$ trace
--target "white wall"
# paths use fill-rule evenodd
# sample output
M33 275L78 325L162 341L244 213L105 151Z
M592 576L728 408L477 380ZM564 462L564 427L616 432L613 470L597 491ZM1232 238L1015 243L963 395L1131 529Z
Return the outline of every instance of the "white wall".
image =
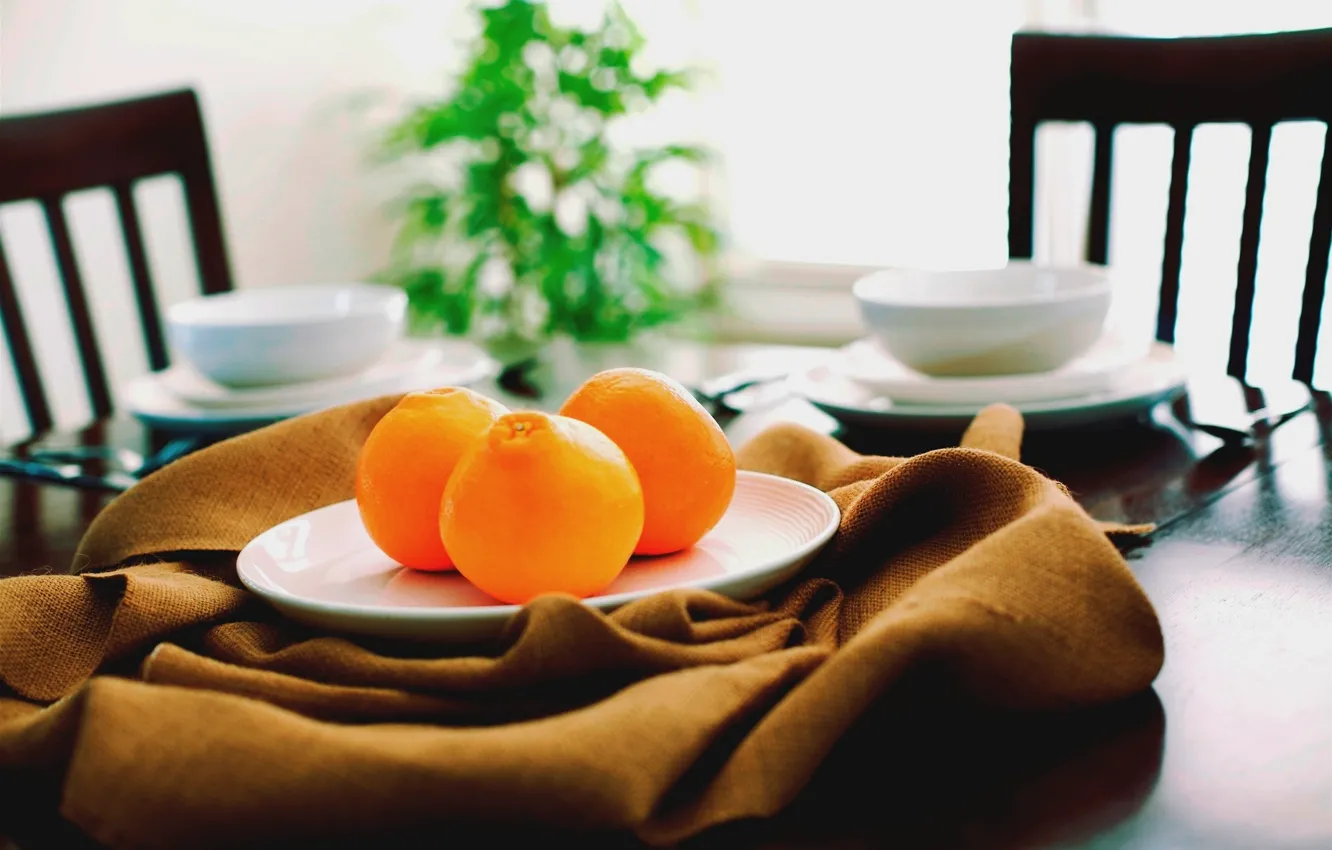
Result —
M200 92L234 271L239 286L363 278L383 264L391 231L379 208L388 193L383 175L366 167L369 126L387 114L383 106L370 113L354 102L440 89L441 71L458 53L454 46L469 23L458 0L0 0L0 115L37 111L190 85ZM142 370L142 357L126 300L115 295L128 281L107 198L81 197L70 204L80 262L96 303L107 308L102 342L114 384ZM53 268L36 210L10 207L0 211L0 227L28 312L44 316L63 313ZM190 296L195 284L175 186L148 186L143 196L150 251L164 302ZM65 377L76 364L66 329L42 332L40 357L47 375ZM22 431L7 354L0 351L0 442ZM55 403L61 422L77 423L87 409L79 386L47 379L62 386Z

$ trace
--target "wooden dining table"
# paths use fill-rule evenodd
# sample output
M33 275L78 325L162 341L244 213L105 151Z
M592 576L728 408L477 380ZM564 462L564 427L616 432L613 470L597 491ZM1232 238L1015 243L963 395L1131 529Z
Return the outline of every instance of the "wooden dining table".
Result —
M1282 850L1332 848L1332 432L1332 401L1314 392L1310 408L1272 430L1259 429L1250 440L1228 442L1182 424L1167 404L1138 419L1079 428L1028 432L1023 460L1065 484L1093 517L1108 521L1155 524L1156 530L1125 545L1125 557L1159 613L1166 645L1166 664L1151 690L1120 703L1075 711L1033 714L960 706L949 713L886 698L836 748L801 797L776 818L717 827L688 843L696 847L1171 848ZM0 576L70 569L83 530L113 495L0 478ZM776 422L792 421L836 435L861 452L906 455L956 443L958 432L847 429L806 402L777 393L745 412L724 417L727 434L738 444ZM819 350L788 347L681 345L668 368L687 381L740 368L797 368L822 356ZM111 419L83 432L49 438L48 444L102 443L140 448L155 437L131 422ZM55 829L56 839L24 835L18 846L64 846L70 831ZM557 403L561 391L549 388L530 404ZM514 404L515 389L490 388ZM613 846L634 846L622 836L610 836Z

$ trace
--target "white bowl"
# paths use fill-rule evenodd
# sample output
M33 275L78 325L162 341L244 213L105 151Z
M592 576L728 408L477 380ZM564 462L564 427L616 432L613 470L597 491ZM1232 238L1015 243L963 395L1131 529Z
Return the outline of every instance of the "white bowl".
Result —
M1099 267L1049 267L1016 261L1001 269L962 271L883 270L859 279L852 288L866 328L894 358L911 368L929 375L965 376L1032 373L1053 370L1086 352L1100 336L1111 302L1111 284L1107 271Z
M175 351L211 380L234 387L298 383L360 372L381 358L402 335L407 299L403 291L387 286L353 283L242 290L198 298L169 307L166 318L169 341Z

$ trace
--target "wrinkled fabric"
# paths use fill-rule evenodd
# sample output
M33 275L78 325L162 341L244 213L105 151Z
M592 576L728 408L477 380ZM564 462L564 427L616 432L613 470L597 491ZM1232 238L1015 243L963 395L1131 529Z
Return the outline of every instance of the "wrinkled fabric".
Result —
M397 399L386 397L292 420L207 448L149 477L107 507L82 542L78 573L0 579L0 787L25 790L0 796L0 818L20 818L47 806L95 840L114 848L218 847L350 837L469 821L631 832L650 843L671 844L724 821L773 815L795 799L838 739L911 671L927 668L957 684L949 698L1011 710L1073 707L1115 700L1148 688L1163 663L1162 633L1150 604L1106 533L1058 485L1018 461L1022 418L1002 405L982 412L958 446L908 458L869 457L798 426L775 426L738 450L740 467L797 479L828 492L842 509L841 525L828 547L796 580L751 604L692 589L663 593L603 614L562 595L541 597L525 606L493 646L426 646L322 634L285 621L238 585L235 552L260 532L300 513L351 497L356 454L370 428Z

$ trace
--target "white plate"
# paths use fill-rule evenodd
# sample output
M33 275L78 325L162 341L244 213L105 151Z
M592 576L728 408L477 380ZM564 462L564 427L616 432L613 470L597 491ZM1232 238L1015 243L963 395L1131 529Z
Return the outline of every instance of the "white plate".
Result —
M891 356L874 339L862 339L845 346L830 363L834 371L898 403L921 404L983 405L997 401L1012 403L1082 396L1104 391L1110 387L1117 375L1142 358L1148 347L1145 343L1134 344L1117 335L1107 334L1086 354L1058 369L1049 372L1006 376L934 377L914 371Z
M391 392L410 376L438 366L446 357L440 345L398 344L382 359L364 371L351 375L294 384L248 388L230 388L212 381L187 363L175 365L158 374L159 383L178 399L195 406L222 409L248 408L298 404L323 404L325 399L351 396L368 397Z
M1065 427L1130 417L1182 392L1185 381L1184 372L1172 348L1156 342L1146 356L1121 369L1101 391L1065 398L1028 400L997 398L991 401L1007 401L1023 413L1028 425L1035 428ZM849 424L873 427L952 427L965 424L986 404L908 404L896 401L839 373L828 363L791 377L791 390L834 417Z
M243 584L293 620L330 630L435 641L470 641L496 636L520 606L502 604L477 589L456 572L428 573L403 568L384 555L367 536L354 500L324 507L280 524L258 536L241 551L236 565ZM590 606L604 611L663 590L686 586L707 589L738 599L750 599L793 577L831 538L841 517L836 502L819 490L791 480L753 472L739 472L733 501L719 524L693 548L672 555L633 559L603 594L583 600Z
M179 376L167 377L169 372L149 373L131 381L124 386L122 406L147 425L165 430L195 433L230 433L260 426L301 414L378 395L444 386L464 386L473 384L494 374L496 365L478 349L468 343L409 340L398 344L393 355L380 364L395 362L400 366L433 362L423 368L402 368L390 377L380 374L365 382L351 378L318 383L332 386L332 391L310 393L306 384L295 385L288 394L279 388L267 388L262 392L273 395L255 403L232 406L201 404L182 399L171 388L180 381Z

